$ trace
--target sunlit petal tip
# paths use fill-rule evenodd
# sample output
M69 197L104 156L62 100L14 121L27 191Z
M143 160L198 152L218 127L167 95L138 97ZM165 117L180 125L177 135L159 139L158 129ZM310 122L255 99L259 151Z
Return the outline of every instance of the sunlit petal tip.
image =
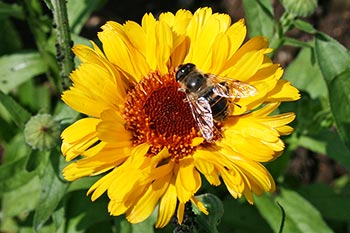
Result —
M77 56L80 57L80 55L84 53L85 52L89 51L91 48L85 45L79 44L78 45L74 45L72 48L73 53Z
M209 213L207 209L203 203L196 198L194 196L192 199L191 197L191 202L203 213L206 215L209 215Z
M245 26L246 23L244 18L239 19L237 22L236 22L233 24L240 23L238 24L243 24Z
M100 63L99 59L102 58L104 58L104 56L102 52L92 40L88 41L92 44L93 48L90 47L86 45L75 45L72 49L73 53L83 62L87 62L92 63L97 62L95 63Z
M263 51L264 54L268 54L273 52L273 49L272 48L268 48L264 50Z
M183 221L185 207L185 203L180 202L178 206L177 213L178 224L179 223L181 225Z

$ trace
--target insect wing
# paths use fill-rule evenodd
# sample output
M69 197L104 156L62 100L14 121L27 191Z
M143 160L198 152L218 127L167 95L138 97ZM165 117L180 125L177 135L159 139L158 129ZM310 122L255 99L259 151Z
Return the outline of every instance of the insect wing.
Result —
M245 98L250 97L256 95L257 91L256 88L246 83L245 83L238 81L234 81L230 83L228 83L228 84L230 91L230 93L234 93L235 92L236 97L234 98Z
M214 84L214 88L213 89L214 93L220 96L227 98L245 98L249 97L254 96L257 92L256 88L246 83L236 80L229 78L225 78L213 75L209 75L210 81Z
M212 113L209 102L204 98L202 97L195 99L192 97L188 95L188 97L187 97L191 110L192 114L199 129L202 135L207 141L211 141L213 137L213 133L214 123Z

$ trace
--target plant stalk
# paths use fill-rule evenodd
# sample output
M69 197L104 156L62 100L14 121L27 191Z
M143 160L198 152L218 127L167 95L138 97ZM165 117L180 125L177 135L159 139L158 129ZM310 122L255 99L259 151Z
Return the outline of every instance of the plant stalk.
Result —
M54 26L56 27L57 41L56 48L57 56L61 69L60 73L62 80L63 89L67 89L70 84L69 77L70 72L73 70L74 66L73 53L72 55L71 47L74 45L71 39L66 4L66 0L52 0L53 6Z

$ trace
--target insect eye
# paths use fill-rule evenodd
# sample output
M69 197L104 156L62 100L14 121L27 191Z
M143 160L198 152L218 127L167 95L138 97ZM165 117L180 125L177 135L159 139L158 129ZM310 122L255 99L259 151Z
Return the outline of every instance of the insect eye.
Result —
M179 69L176 73L176 81L178 81L182 79L185 74L184 75L185 71L182 67L182 69Z
M195 67L195 65L191 63L187 63L185 66L185 68L189 71L194 69Z
M183 77L192 71L195 67L195 65L191 63L186 63L188 64L184 64L179 66L177 71L176 74L176 81L178 81L182 79L183 79Z

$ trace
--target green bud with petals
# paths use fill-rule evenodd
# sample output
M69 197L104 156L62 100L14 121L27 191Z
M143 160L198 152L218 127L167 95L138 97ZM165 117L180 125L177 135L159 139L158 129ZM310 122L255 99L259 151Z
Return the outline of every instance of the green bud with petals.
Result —
M281 2L287 12L296 16L302 17L306 17L312 14L315 10L317 6L317 0L281 0Z

